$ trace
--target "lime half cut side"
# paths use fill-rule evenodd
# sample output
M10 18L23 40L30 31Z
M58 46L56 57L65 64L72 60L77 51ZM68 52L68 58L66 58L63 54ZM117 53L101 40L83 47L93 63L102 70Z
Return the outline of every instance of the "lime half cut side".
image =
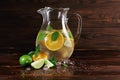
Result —
M40 69L44 64L44 59L40 59L36 61L32 63L31 62L31 66L36 69Z
M54 66L53 62L52 64L48 59L45 59L45 65L49 68Z

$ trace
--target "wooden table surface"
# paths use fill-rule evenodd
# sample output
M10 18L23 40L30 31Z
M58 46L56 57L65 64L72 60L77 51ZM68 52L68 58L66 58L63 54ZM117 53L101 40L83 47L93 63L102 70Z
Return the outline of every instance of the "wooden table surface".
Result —
M28 67L26 68L20 66L18 60L21 53L16 52L10 53L9 52L7 53L4 52L0 54L0 80L120 80L120 51L103 51L105 50L94 51L90 50L92 51L75 51L70 59L75 63L74 66L64 67L60 68L56 68L50 69L46 71L42 69L36 70L33 69Z

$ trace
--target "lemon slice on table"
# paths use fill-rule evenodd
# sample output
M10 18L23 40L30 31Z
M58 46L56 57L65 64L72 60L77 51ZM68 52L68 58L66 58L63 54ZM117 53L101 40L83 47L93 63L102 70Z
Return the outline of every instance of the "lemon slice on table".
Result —
M62 48L62 47L64 43L64 37L62 33L56 30L57 31L53 31L47 34L47 36L45 38L45 45L48 49L52 51L56 51Z
M31 63L31 66L36 69L40 69L44 64L44 59L40 59L36 61Z

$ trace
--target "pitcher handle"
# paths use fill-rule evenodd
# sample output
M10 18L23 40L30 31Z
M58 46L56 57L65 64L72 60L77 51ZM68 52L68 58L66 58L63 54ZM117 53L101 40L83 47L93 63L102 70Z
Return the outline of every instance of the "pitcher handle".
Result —
M74 38L75 38L75 44L77 44L79 40L81 34L82 28L82 19L81 15L77 13L74 13L72 14L76 16L78 20L78 24L77 31Z

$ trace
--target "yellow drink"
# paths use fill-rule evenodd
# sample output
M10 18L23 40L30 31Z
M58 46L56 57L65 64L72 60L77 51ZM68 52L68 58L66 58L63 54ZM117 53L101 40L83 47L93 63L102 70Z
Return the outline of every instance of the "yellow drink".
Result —
M41 51L46 53L49 59L51 57L55 57L55 59L59 61L64 60L70 58L71 54L72 55L74 48L74 40L72 35L70 31L68 29L67 34L63 32L65 31L59 30L54 30L54 29L50 31L40 31L37 36L36 42L36 46L39 45L41 46Z

